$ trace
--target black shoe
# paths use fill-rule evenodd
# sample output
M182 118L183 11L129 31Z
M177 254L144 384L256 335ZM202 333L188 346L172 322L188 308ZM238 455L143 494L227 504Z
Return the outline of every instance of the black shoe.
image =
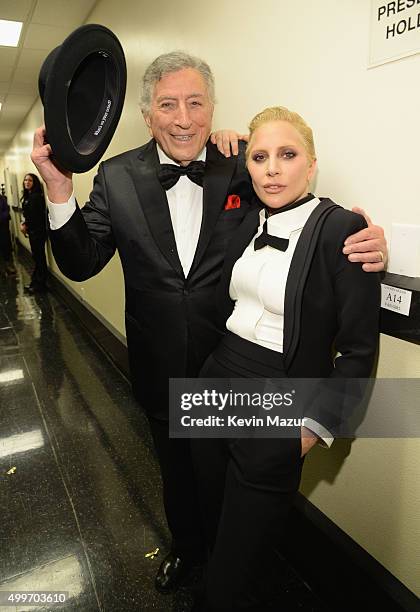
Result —
M165 557L160 566L155 579L155 587L157 591L163 594L167 594L176 590L186 581L194 565L194 563L189 560L187 561L179 557L174 553L171 552Z

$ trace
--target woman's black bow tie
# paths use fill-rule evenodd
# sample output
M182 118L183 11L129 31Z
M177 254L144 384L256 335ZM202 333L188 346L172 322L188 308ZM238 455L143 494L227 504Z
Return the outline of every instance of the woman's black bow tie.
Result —
M266 209L265 214L265 221L262 232L254 241L254 249L255 251L260 249L267 245L281 251L286 251L289 244L289 239L278 237L268 234L267 222L268 212ZM313 199L315 196L310 193L308 195L294 202L292 202L279 208L271 214L279 214L298 207Z
M288 247L289 243L289 239L278 237L268 234L267 225L267 220L266 218L263 228L262 232L254 241L254 249L255 251L260 249L267 245L281 251L286 251Z
M203 186L205 163L204 161L192 161L186 166L180 166L173 164L161 164L158 170L158 177L160 182L165 190L168 190L176 184L181 176L186 175L191 181L200 186Z

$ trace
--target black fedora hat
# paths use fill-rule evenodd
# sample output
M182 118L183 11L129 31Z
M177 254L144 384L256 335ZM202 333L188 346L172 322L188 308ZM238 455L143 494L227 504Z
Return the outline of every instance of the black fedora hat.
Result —
M113 32L104 26L95 24L87 24L78 28L68 36L60 46L56 48L48 55L41 68L38 84L40 96L43 104L47 139L52 148L53 158L63 168L72 172L80 173L91 169L100 159L108 146L117 126L123 107L127 78L125 57L121 44Z

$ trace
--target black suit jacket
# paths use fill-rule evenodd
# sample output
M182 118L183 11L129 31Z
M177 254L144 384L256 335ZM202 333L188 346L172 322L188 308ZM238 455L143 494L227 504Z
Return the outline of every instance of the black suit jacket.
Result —
M39 192L28 193L22 202L22 208L24 217L30 237L39 237L45 241L47 234L47 220L45 199L43 193Z
M324 379L322 384L317 384L305 398L305 405L299 407L305 415L315 419L338 436L351 410L355 408L363 393L365 384L353 379L364 379L370 376L376 356L379 332L380 292L380 278L378 273L365 273L359 263L350 263L342 251L344 240L350 235L367 226L363 217L338 206L328 199L323 198L308 220L297 243L286 283L284 325L284 360L288 377ZM217 302L220 306L220 326L230 316L234 303L229 296L229 287L233 266L256 233L259 223L259 210L253 209L248 213L227 253L220 284L217 290ZM335 358L336 351L342 354Z
M224 158L212 144L208 142L203 190L203 220L194 260L186 279L178 255L166 195L157 178L158 156L154 140L139 148L125 153L101 164L88 202L82 210L78 209L65 226L50 233L53 252L58 265L63 273L73 280L82 281L98 273L118 249L124 273L126 300L126 329L132 382L135 395L150 414L161 419L168 418L168 377L195 376L223 333L217 322L214 292L219 280L226 249L250 206L252 190L243 159L245 149L242 145L239 157ZM240 208L225 211L226 198L231 194L239 195L241 202Z

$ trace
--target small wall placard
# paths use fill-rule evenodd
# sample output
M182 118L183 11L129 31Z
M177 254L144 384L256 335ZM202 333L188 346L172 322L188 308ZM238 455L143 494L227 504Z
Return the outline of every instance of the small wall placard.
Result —
M369 67L373 67L420 52L420 0L396 0L392 1L376 0L371 0L370 48L369 59Z
M381 283L381 307L403 315L409 316L411 302L412 292L408 290Z

